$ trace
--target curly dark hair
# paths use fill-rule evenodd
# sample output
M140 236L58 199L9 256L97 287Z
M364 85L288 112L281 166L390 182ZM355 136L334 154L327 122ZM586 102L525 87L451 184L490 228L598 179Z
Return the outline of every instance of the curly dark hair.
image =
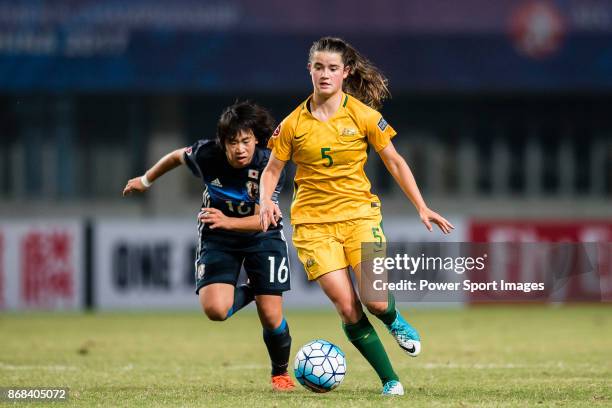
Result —
M221 115L218 121L217 128L217 142L224 150L226 142L231 141L237 137L241 131L246 131L251 130L258 141L259 146L265 147L269 138L274 130L275 123L273 118L269 112L264 108L250 101L238 101L226 108Z

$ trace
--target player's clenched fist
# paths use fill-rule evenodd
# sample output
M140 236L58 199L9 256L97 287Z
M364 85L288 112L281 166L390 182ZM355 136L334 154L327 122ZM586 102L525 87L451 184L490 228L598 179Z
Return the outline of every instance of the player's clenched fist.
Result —
M143 192L147 190L149 188L142 183L142 177L137 177L129 180L126 185L123 191L123 196L125 196L135 191L139 192Z

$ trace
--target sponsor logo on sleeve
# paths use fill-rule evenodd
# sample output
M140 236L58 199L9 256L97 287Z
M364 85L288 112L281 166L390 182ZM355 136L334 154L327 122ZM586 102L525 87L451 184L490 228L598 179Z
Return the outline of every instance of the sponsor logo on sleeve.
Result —
M388 124L384 118L382 117L381 117L377 125L380 130L384 132L388 125Z
M274 138L278 137L279 133L280 135L281 128L281 124L279 124L273 133L272 136Z

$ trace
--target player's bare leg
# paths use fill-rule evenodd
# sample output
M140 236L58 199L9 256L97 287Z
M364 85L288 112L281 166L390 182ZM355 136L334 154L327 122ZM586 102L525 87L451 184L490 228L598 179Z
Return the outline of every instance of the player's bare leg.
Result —
M210 320L217 321L222 321L227 319L228 313L232 306L234 297L234 285L223 283L213 283L202 287L199 291L199 300L203 311Z
M215 321L223 321L227 319L254 300L253 290L248 284L235 287L229 284L221 283L215 283L202 287L199 291L199 298L202 309L209 319Z
M355 324L362 318L363 314L361 303L354 289L349 275L347 269L342 269L327 273L318 278L317 281L327 296L334 305L344 324Z
M372 262L365 261L357 265L355 269L356 278L360 285L361 294L364 304L369 311L383 322L402 350L411 357L415 357L419 355L421 351L421 344L420 337L416 329L405 320L395 306L395 300L392 294L386 292L373 293L368 284L373 276L371 271Z
M259 316L263 329L263 337L270 357L272 369L271 376L271 381L273 389L277 391L290 391L294 389L295 385L288 372L288 365L291 343L291 338L288 325L283 316L282 309L282 296L276 295L258 295L255 299Z
M383 385L383 395L402 395L398 392L385 392L392 389L398 391L401 387L398 376L394 371L384 348L375 330L362 310L361 303L355 291L347 269L341 269L323 275L316 280L325 293L335 306L342 319L345 333L347 337L376 371ZM388 383L395 386L389 388Z

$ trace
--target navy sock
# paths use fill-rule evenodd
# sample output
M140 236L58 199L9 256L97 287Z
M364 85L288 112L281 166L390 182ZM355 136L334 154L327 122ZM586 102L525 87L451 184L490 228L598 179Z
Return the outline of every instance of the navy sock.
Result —
M289 327L284 317L279 327L275 329L263 329L263 338L267 348L270 357L272 369L271 373L273 376L282 374L287 372L291 343L291 337L289 331Z
M232 306L229 310L227 314L226 319L227 319L254 300L254 292L252 287L246 283L235 288L234 293L234 301Z

